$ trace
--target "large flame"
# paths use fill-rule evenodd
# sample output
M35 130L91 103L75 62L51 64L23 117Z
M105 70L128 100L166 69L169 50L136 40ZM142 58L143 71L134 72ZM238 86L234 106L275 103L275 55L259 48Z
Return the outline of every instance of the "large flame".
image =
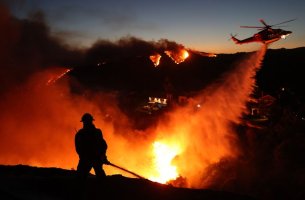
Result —
M149 179L160 183L165 183L169 181L169 180L173 180L177 178L179 175L177 170L177 166L173 165L172 161L173 161L176 156L178 156L181 151L181 150L177 145L177 144L168 145L157 141L153 143L154 161L154 165L157 172L157 176L153 176L149 177Z
M231 123L240 123L241 114L246 112L246 104L250 98L249 96L253 91L255 83L254 75L261 65L261 61L267 48L264 45L261 50L247 58L238 65L234 71L224 76L222 83L213 85L192 99L186 107L177 109L166 117L167 123L160 122L158 127L153 131L158 134L158 138L162 138L162 143L154 143L156 148L160 149L154 155L158 161L157 169L160 177L150 176L151 172L143 173L148 177L159 182L164 183L179 177L186 177L188 187L204 187L208 186L210 179L210 175L206 174L206 170L209 166L222 161L222 159L234 159L239 154L239 150L236 144L236 135L231 127Z

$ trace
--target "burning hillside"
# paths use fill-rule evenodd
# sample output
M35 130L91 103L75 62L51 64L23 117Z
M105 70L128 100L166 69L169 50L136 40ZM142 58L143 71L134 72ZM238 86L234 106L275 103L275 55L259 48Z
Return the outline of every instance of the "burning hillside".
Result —
M205 170L208 166L226 158L235 158L238 154L238 149L235 145L236 140L230 123L238 123L241 116L245 110L244 106L252 89L254 83L253 76L255 71L259 66L263 53L254 56L254 66L250 63L246 66L242 65L223 77L223 84L213 84L207 89L194 96L192 101L184 107L176 107L165 116L166 120L160 120L155 127L149 127L144 130L134 130L130 124L130 119L121 111L116 99L116 95L111 92L93 91L88 90L84 93L76 94L70 91L71 83L69 79L58 80L71 70L70 68L62 72L53 67L31 74L26 82L4 94L4 100L1 106L3 111L0 119L4 121L3 132L9 133L2 136L2 150L3 154L2 163L11 164L17 161L27 164L39 166L55 166L65 168L74 168L76 161L73 143L73 138L76 130L80 127L79 121L79 116L86 111L93 113L96 118L97 126L102 127L110 147L108 157L116 163L124 163L127 167L152 180L164 183L174 180L179 177L186 178L185 187L194 187L199 188L209 186L202 179L206 174ZM127 40L121 40L114 44L100 41L87 52L86 58L88 63L96 61L95 57L113 62L109 56L122 57L135 53L143 54L144 50L138 50L140 45L146 50L152 44L131 38ZM188 53L183 46L164 40L150 47L157 47L163 51L178 64L188 57ZM203 102L200 110L193 110L194 102ZM111 51L102 53L107 45ZM109 174L114 173L112 169L106 169ZM16 147L13 152L7 145ZM238 89L240 84L244 85L243 90ZM187 166L186 163L195 163L191 166ZM203 153L198 149L205 147ZM108 55L106 59L99 55ZM12 126L17 122L19 126ZM136 48L139 52L131 50Z
M266 159L258 149L274 139L257 142L256 130L244 126L242 116L248 112L247 106L256 85L256 73L261 67L267 48L263 46L255 52L230 56L222 55L215 57L204 56L181 45L164 39L157 42L152 41L148 42L134 37L127 37L114 42L99 39L91 48L79 50L64 45L61 40L52 36L39 13L32 18L22 21L12 17L5 7L0 7L1 11L0 25L8 27L1 34L0 58L4 61L1 64L1 88L0 118L2 125L0 129L1 138L0 145L1 157L0 164L22 164L45 167L57 167L65 169L76 168L77 158L74 146L75 132L81 127L80 116L87 111L95 116L95 125L101 128L109 147L107 155L111 162L125 167L154 182L189 188L214 188L257 195L266 192L263 188L253 189L255 185L260 185L261 176L259 172L265 172L267 182L272 185L275 176L267 175L274 163L284 166L285 148L290 148L294 141L280 143L272 142L274 149L265 149L271 156ZM145 118L141 116L143 120L152 119L154 123L150 123L141 129L135 127L135 123L139 123L134 116L135 112L130 112L140 101L151 96L161 96L162 102L168 104L175 101L179 95L188 97L183 105L171 104L166 111L156 118ZM122 172L110 166L105 166L107 176ZM268 169L260 164L272 157L273 162ZM283 175L279 167L277 173ZM8 37L12 40L3 40ZM136 102L133 97L138 98Z

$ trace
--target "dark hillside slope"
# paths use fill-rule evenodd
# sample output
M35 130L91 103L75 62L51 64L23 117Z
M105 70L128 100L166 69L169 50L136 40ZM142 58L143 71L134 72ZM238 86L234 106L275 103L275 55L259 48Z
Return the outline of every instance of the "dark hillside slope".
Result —
M140 199L152 200L161 199L171 200L178 199L180 200L185 199L189 200L196 199L201 199L218 200L222 199L233 200L249 200L254 199L247 196L240 195L227 192L220 191L178 188L149 181L149 180L134 178L129 178L119 175L107 176L105 183L97 182L94 176L89 177L84 193L83 198L75 180L75 171L56 168L40 168L22 165L12 166L8 166L0 165L0 200L10 199L14 200L31 199L101 199L105 198L114 199L131 199L135 200Z

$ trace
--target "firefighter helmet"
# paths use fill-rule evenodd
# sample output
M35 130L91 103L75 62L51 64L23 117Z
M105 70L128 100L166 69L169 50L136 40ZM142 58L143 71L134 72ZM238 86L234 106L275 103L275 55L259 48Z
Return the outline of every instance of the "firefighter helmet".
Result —
M82 116L81 121L81 122L85 122L92 121L94 120L93 116L89 113L86 113Z

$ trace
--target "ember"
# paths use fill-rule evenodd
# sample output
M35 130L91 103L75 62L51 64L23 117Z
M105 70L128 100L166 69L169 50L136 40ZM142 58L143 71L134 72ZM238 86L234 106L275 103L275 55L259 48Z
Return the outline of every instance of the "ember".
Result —
M52 75L52 77L47 81L46 85L51 85L53 84L64 76L73 69L71 68L67 69L65 69L63 73L62 71L59 75Z

